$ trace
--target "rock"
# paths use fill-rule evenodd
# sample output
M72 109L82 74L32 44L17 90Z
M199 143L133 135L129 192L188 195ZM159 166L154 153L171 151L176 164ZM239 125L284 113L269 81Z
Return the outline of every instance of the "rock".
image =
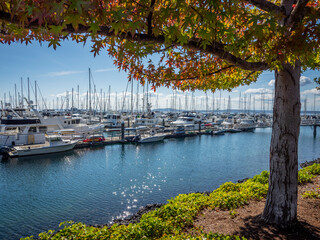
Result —
M248 180L250 178L243 178L245 179L238 180L237 183L242 183Z
M320 163L320 158L319 158L317 159L316 159L312 161L307 161L303 163L300 164L300 167L304 168L305 167L310 166L316 163Z
M147 213L161 207L164 204L157 203L155 204L149 204L144 207L140 208L140 210L136 213L132 215L125 218L113 220L110 224L100 225L102 224L98 224L92 225L95 227L101 228L106 226L110 227L114 224L124 225L128 225L131 223L138 223L140 220L143 214Z

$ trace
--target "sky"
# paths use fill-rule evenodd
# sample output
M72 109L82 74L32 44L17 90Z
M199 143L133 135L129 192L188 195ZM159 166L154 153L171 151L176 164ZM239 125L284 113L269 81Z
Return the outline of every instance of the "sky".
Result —
M40 46L37 42L28 45L17 43L9 45L0 44L0 101L5 102L11 102L15 104L14 98L15 94L15 84L18 91L21 95L21 77L22 79L24 96L27 96L27 81L29 77L30 87L30 99L35 101L34 86L36 80L38 87L38 108L60 108L71 107L71 97L72 87L74 90L74 107L86 108L86 95L89 84L89 67L91 71L92 82L96 87L96 102L104 98L108 99L109 87L111 102L109 106L110 110L131 109L131 84L127 87L128 82L126 73L117 69L113 64L113 59L107 55L107 51L101 51L100 55L94 57L89 44L84 45L64 40L56 50L44 43ZM166 108L175 107L176 109L199 110L225 109L229 108L234 109L271 110L274 87L274 72L265 71L260 76L256 83L236 88L231 92L226 91L216 92L213 96L212 92L205 93L201 91L183 93L183 92L165 88L158 88L156 92L150 90L149 101L151 98L152 108ZM320 91L317 91L313 78L320 77L320 71L309 71L303 72L300 80L301 86L301 94L302 110L320 111ZM133 88L133 108L142 110L143 88L134 81ZM78 84L80 96L78 101L77 94ZM107 104L100 107L108 108ZM65 98L68 92L70 98Z

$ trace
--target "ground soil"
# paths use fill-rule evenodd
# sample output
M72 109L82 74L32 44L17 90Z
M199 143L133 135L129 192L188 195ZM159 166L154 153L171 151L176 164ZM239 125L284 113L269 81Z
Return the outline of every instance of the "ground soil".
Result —
M298 209L298 223L290 229L279 229L274 226L265 224L260 218L264 208L265 201L253 201L242 208L236 209L236 213L233 217L230 215L230 211L221 211L205 209L200 214L195 221L195 225L201 227L201 225L206 233L210 232L231 235L237 235L245 237L249 239L273 239L296 240L305 240L320 239L320 199L310 199L302 198L302 194L306 191L319 189L320 185L320 176L318 176L310 183L299 186Z

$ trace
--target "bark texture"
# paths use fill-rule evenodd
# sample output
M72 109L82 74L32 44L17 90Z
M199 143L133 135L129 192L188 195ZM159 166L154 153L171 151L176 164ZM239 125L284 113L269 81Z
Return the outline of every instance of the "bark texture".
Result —
M272 136L270 150L270 167L269 188L267 196L265 208L262 217L266 222L275 224L281 227L289 227L295 224L297 219L297 197L298 175L298 142L300 122L300 76L301 70L300 63L296 62L295 67L285 63L282 69L275 72L275 97L273 113L273 117Z

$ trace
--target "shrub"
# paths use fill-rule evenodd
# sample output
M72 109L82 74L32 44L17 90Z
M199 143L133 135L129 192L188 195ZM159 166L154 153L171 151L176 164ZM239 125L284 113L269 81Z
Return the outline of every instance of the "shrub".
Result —
M320 187L318 190L314 191L307 191L302 194L302 195L304 198L315 199L320 199Z
M261 172L261 174L254 176L252 180L253 182L257 182L263 184L268 184L269 180L269 173L268 171L265 171Z

